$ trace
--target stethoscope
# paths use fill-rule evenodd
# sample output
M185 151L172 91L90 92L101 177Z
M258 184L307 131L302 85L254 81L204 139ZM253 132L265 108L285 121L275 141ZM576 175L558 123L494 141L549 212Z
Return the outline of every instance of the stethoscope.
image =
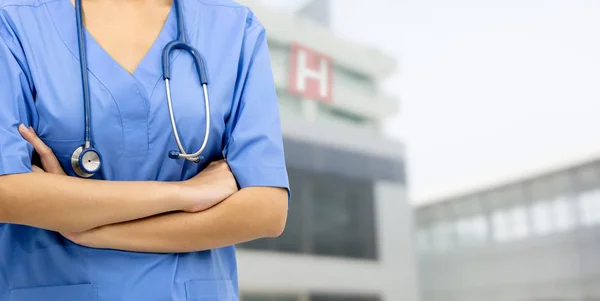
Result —
M179 151L170 151L168 155L170 159L177 159L182 158L196 163L200 162L200 155L204 150L208 142L210 130L210 111L208 91L208 80L204 58L200 52L187 42L185 36L183 15L179 0L173 0L173 4L176 11L177 27L178 32L176 40L170 42L164 47L162 55L162 70L165 86L170 118L174 137ZM184 149L178 132L173 109L170 85L170 55L172 50L180 49L188 52L193 56L201 85L202 85L205 105L206 119L206 126L204 139L200 148L197 152L190 154L186 153ZM84 104L85 128L85 143L74 151L71 158L71 164L74 171L78 176L86 178L91 177L100 170L102 163L102 157L97 149L93 147L91 136L90 90L88 77L85 35L82 15L83 15L81 0L75 0L76 19L77 25L79 49L82 85Z

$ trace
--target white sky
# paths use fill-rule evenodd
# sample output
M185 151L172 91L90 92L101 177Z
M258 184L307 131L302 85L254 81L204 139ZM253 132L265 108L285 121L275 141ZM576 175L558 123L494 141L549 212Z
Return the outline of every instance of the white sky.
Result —
M348 38L378 47L399 60L398 73L386 85L386 89L402 99L402 114L388 122L387 132L404 140L407 146L409 186L412 203L419 203L429 199L520 176L530 170L538 170L555 166L562 162L580 158L591 153L600 155L600 0L383 0L334 0L334 29ZM294 0L262 0L278 7L290 6Z

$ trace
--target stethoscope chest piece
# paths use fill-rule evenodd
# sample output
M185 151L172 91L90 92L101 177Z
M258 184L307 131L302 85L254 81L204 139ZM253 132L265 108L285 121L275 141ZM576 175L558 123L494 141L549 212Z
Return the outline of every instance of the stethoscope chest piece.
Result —
M88 178L93 177L95 173L99 171L101 166L101 157L99 152L95 149L91 147L86 148L83 144L75 150L72 155L71 160L71 164L74 172L79 176L84 178Z

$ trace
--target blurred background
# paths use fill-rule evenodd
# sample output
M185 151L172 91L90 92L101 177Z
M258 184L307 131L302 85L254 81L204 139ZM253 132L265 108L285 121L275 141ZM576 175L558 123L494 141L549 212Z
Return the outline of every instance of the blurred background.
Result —
M286 232L277 239L262 239L239 246L240 288L245 301L600 301L600 123L600 1L590 0L452 0L239 0L252 9L267 29L274 73L278 91L292 198Z

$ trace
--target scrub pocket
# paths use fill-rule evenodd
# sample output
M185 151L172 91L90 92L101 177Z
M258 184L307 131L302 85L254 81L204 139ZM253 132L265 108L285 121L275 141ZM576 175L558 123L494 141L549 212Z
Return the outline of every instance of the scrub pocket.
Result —
M229 280L192 280L186 282L185 285L186 295L187 301L238 301L238 300L234 291L232 282Z
M11 290L8 301L97 301L97 291L95 286L91 284L82 284L80 285L58 286L40 287L19 289Z

